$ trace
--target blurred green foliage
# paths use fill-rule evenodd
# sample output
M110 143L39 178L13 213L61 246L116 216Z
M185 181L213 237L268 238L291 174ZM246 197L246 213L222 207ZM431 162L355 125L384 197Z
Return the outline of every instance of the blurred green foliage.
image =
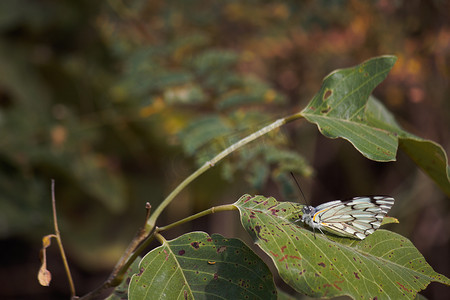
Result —
M370 57L393 53L400 58L387 80L374 92L408 129L414 129L418 135L448 145L449 112L450 36L450 6L446 1L305 1L167 1L121 0L98 1L2 0L0 8L0 238L20 236L34 241L51 231L50 178L55 178L61 230L79 263L86 268L109 266L116 260L130 236L143 221L145 200L156 206L171 189L198 166L229 145L277 118L302 109L319 88L322 78L333 69L355 65ZM212 206L212 198L232 203L239 195L230 191L293 194L286 171L293 170L307 177L313 174L314 164L317 184L310 192L325 201L359 192L370 193L408 190L407 197L426 200L428 192L410 188L416 180L416 169L407 164L397 165L395 170L386 170L365 161L341 144L323 143L312 126L279 131L237 153L220 164L220 172L229 182L196 185L184 196L191 201L169 211L180 217L175 211L186 212ZM425 203L417 203L411 219L418 219L417 228L446 221L442 206L428 204L430 217L419 218ZM432 251L437 239L423 244L423 249ZM230 185L234 187L220 197L215 194ZM419 233L412 224L405 231Z

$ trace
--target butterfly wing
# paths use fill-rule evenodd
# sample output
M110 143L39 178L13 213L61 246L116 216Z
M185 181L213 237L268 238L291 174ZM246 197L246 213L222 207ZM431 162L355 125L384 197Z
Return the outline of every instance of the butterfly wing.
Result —
M383 219L394 203L394 199L386 196L370 196L368 197L357 197L347 201L342 201L338 200L322 204L316 207L316 211L313 217L313 222L320 224L320 228L341 236L358 238L362 240L367 236L379 228Z

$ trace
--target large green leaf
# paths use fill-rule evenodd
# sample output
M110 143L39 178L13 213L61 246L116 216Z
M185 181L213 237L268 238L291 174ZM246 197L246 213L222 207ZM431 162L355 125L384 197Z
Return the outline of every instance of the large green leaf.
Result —
M378 161L391 161L395 159L398 146L441 187L446 194L450 196L450 179L447 155L441 146L431 141L418 137L403 130L396 122L392 114L377 100L369 95L373 89L386 77L396 60L394 56L381 56L367 61L355 67L335 71L325 78L321 89L302 112L303 116L309 121L317 124L321 133L330 138L343 138L349 141L367 158Z
M129 289L129 299L276 299L276 291L272 276L268 268L260 258L239 239L229 239L217 234L210 236L202 232L192 232L167 242L147 254L140 263L140 271L132 277Z
M373 97L370 97L366 107L366 114L368 122L375 124L379 127L388 130L396 135L399 140L399 147L421 168L430 176L449 197L450 195L450 179L448 161L446 153L440 145L432 141L418 137L404 130L398 125L393 116L384 106L383 104Z
M450 197L450 169L448 165L448 159L445 151L440 145L432 141L423 139L419 137L409 136L400 138L400 148L409 155L411 159L429 175L440 187L445 194Z
M381 56L367 61L355 67L335 71L324 79L321 89L301 113L309 121L316 124L323 135L330 138L343 138L349 141L367 158L378 161L390 161L395 160L398 143L396 136L390 131L380 128L367 121L364 108L373 89L386 77L396 60L395 56Z
M392 232L384 230L378 230L362 241L318 233L314 234L309 228L305 228L294 222L298 218L302 205L286 202L278 202L273 198L244 195L235 204L240 211L242 224L258 245L273 261L282 279L297 291L315 297L332 297L346 295L354 298L367 299L411 299L431 282L434 281L450 285L450 280L446 277L435 272L427 263L420 253L408 239Z

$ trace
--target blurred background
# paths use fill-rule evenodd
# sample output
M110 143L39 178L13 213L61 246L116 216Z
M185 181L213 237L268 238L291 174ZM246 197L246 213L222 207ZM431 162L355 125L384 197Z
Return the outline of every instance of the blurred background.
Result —
M69 299L69 288L55 241L47 254L48 266L54 277L50 287L40 287L36 280L42 236L53 232L51 209L50 179L55 179L59 224L78 294L83 295L103 282L139 227L144 223L146 201L155 207L186 177L221 150L272 121L301 110L319 89L323 77L335 69L353 66L375 56L394 53L399 59L388 77L374 92L407 131L441 144L448 154L450 142L450 2L442 0L420 1L201 1L117 0L101 1L1 0L0 5L0 280L0 299ZM315 126L304 121L296 121L251 144L222 162L199 178L170 205L157 224L163 225L216 205L233 203L244 193L273 196L282 201L304 201L289 176L290 170L295 173L309 202L313 204L360 195L387 194L394 196L397 201L390 214L401 222L388 228L409 238L437 272L450 276L450 199L404 154L399 151L396 163L378 163L365 159L347 141L322 138ZM185 232L198 230L240 238L252 244L240 227L237 212L209 216L167 233L165 238L173 238ZM432 299L444 298L450 290L433 282L422 294Z

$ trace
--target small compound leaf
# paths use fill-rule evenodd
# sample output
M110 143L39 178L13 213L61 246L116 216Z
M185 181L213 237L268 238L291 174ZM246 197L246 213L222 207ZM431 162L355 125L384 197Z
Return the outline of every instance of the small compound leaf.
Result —
M179 134L180 139L183 143L183 147L186 153L190 155L196 154L202 147L204 147L219 137L231 134L232 130L224 119L218 116L207 116L209 117L200 118L190 124L182 131Z
M351 142L356 149L369 159L377 161L391 161L395 159L398 143L396 136L391 132L368 122L365 113L365 106L371 93L376 86L384 80L396 61L396 56L381 56L369 60L355 67L335 71L325 78L320 90L301 113L309 121L316 124L323 135L329 138L343 138Z
M209 235L203 232L192 232L167 242L147 254L141 261L139 267L139 272L132 277L129 289L129 299L276 299L276 291L272 276L268 268L258 256L239 239L229 239L217 234Z
M286 202L278 202L273 198L244 195L235 204L239 209L243 226L252 237L257 245L272 259L282 279L297 291L315 297L333 297L346 295L356 299L411 299L432 281L450 285L450 280L446 277L435 272L427 263L424 258L408 239L392 232L384 230L378 230L362 241L326 235L316 232L315 236L311 230L295 222L299 217L302 205Z

